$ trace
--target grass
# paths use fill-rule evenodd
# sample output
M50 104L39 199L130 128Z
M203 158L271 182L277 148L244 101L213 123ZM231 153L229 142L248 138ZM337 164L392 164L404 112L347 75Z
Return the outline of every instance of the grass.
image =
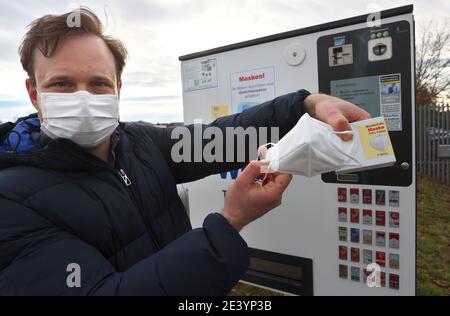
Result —
M450 296L450 187L426 177L417 177L417 260L416 264L417 270L417 278L416 282L417 290L417 295L437 295ZM231 291L230 295L255 296L263 295L268 296L281 294L242 283L240 283Z
M427 178L418 178L417 213L417 295L450 295L450 187Z

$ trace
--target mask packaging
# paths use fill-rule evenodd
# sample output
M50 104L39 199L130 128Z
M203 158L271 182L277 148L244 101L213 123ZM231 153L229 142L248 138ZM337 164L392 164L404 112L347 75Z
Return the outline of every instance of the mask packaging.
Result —
M284 172L310 177L328 172L347 173L383 167L394 164L396 160L385 122L383 117L379 117L351 123L352 131L335 132L330 125L304 114L296 125L277 143L268 149L263 145L258 150L258 156L265 153L262 158L269 162L264 172ZM337 135L345 133L354 134L351 141L344 141Z

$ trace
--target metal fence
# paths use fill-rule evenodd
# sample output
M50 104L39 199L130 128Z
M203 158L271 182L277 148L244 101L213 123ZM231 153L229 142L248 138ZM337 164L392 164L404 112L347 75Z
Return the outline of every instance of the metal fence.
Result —
M425 175L449 185L450 185L450 104L437 105L416 106L417 124L417 171L419 175Z

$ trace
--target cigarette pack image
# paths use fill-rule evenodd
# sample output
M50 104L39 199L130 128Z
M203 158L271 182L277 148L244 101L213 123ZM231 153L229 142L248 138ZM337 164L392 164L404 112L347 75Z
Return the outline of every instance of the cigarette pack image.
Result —
M385 167L393 165L396 161L395 155L384 118L381 116L365 120L350 123L353 133L353 141L355 145L354 154L355 154L354 158L361 164L358 166L350 166L337 170L336 173L344 173L361 171Z

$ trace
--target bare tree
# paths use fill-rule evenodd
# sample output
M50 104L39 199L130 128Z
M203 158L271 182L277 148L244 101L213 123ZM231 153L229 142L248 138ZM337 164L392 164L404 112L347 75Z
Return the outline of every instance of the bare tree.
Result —
M450 85L450 32L446 24L440 25L435 22L428 22L425 27L421 30L419 41L416 46L416 103L419 105L434 104L442 94L449 93Z

